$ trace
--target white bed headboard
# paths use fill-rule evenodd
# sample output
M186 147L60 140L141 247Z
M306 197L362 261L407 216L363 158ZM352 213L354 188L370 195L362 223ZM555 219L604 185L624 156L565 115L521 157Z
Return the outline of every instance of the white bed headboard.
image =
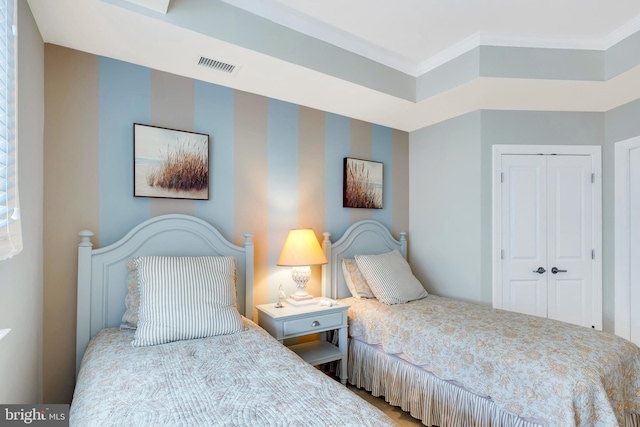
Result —
M351 294L346 284L342 271L342 258L353 258L357 254L381 254L397 249L406 260L407 248L406 232L399 232L400 239L396 240L385 226L379 222L372 220L364 220L352 224L334 244L330 241L331 234L327 232L324 233L323 247L328 263L322 266L322 288L323 296L334 299L351 297Z
M241 313L251 319L253 314L254 249L250 233L245 234L243 247L237 246L226 240L217 229L205 221L188 215L174 214L155 217L136 226L117 242L102 248L92 249L92 231L84 230L79 233L81 239L78 250L77 328L76 357L76 374L79 368L85 350L89 340L103 328L120 326L125 307L125 298L127 293L126 278L128 271L126 263L131 257L153 255L178 256L232 256L236 259L238 302Z

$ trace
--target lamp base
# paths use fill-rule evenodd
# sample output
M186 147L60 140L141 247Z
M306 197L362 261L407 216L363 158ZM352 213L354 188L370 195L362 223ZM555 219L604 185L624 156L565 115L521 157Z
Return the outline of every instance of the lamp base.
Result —
M286 301L287 303L293 306L304 306L318 304L316 300L312 297L314 296L309 295L309 299L298 300L294 299L291 295Z
M311 276L311 270L309 266L294 266L292 270L292 278L297 286L297 291L291 294L287 300L288 303L294 306L300 306L316 304L313 296L306 292L305 287Z

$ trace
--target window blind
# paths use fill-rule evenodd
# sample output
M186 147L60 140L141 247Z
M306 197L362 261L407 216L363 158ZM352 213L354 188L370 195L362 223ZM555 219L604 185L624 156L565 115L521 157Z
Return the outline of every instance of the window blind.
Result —
M16 12L15 0L0 0L0 260L10 258L22 250L22 243L18 189L18 181L16 123Z

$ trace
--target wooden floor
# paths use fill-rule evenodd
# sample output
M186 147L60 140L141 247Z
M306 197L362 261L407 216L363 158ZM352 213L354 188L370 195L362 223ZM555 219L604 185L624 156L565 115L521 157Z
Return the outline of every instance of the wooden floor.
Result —
M403 411L398 407L389 405L384 399L384 397L373 397L370 393L363 389L359 389L354 386L348 384L347 388L365 400L381 410L400 426L404 427L423 426L421 421L413 417L408 413Z

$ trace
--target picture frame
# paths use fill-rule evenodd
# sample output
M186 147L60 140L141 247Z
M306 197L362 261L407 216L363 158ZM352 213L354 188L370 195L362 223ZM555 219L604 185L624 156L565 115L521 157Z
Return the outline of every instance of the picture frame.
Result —
M209 135L205 134L136 123L133 124L134 157L134 197L204 200L209 200Z
M384 164L381 162L345 157L343 167L343 207L354 208L377 209L383 209Z

